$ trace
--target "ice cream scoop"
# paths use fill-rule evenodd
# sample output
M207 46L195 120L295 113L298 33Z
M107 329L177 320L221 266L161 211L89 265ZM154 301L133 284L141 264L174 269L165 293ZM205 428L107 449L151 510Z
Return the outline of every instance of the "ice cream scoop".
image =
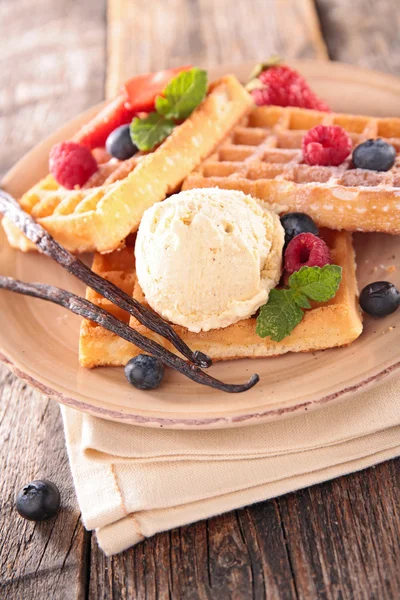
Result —
M189 190L175 195L163 202L154 205L145 212L140 225L135 246L136 266L138 281L150 306L165 319L195 332L225 327L253 315L268 299L269 291L277 285L281 275L282 250L284 242L284 230L277 215L263 207L261 202L239 191L203 188Z

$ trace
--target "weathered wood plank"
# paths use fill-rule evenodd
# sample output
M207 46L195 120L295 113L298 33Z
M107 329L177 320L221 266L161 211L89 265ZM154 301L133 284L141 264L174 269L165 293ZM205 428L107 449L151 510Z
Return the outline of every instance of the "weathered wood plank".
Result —
M86 554L90 547L90 534L85 533L81 524L64 444L64 439L58 405L33 391L2 367L0 371L0 471L3 477L0 498L0 597L37 599L52 598L71 600L84 597L88 572ZM0 3L0 24L3 43L0 58L0 173L4 172L29 149L65 121L101 99L103 95L105 54L105 0L93 0L86 2L38 0L33 6L29 0L14 0ZM14 497L17 489L34 478L48 478L59 486L62 498L62 509L56 518L46 523L34 524L20 518L14 508Z
M400 530L400 461L396 460L317 486L186 527L161 534L120 555L107 559L92 540L92 573L89 598L131 598L137 600L154 600L174 598L195 600L265 598L284 600L300 599L337 600L393 599L400 597L400 554L398 550L398 538Z
M107 95L112 96L119 88L122 82L134 74L189 63L206 66L250 60L264 60L274 53L293 58L327 58L327 53L312 0L248 0L234 3L230 0L172 0L168 2L161 0L135 0L108 0L108 44Z
M106 0L89 0L84 2L40 0L35 1L34 9L31 0L0 1L0 24L3 42L0 57L0 137L2 141L0 152L0 175L4 174L15 162L42 139L81 111L103 98L105 66L105 32Z
M328 49L330 58L367 67L399 74L400 70L400 14L398 0L351 0L315 0Z
M65 452L62 427L58 406L29 388L21 381L12 376L5 367L0 367L0 471L2 475L2 489L0 497L0 597L40 599L49 597L49 590L68 600L81 597L84 585L83 569L88 539L80 523L72 481ZM26 483L37 478L47 478L56 483L62 496L62 508L56 518L44 523L36 524L20 518L14 508L15 492Z
M98 598L126 598L163 600L168 598L213 599L223 600L267 597L292 600L297 598L279 514L276 502L272 501L178 529L158 535L121 555L107 560L93 541L92 546L92 573L89 598L94 600Z
M285 496L278 500L299 598L362 600L372 598L392 600L400 597L400 555L398 542L400 529L400 460L398 459L364 471Z

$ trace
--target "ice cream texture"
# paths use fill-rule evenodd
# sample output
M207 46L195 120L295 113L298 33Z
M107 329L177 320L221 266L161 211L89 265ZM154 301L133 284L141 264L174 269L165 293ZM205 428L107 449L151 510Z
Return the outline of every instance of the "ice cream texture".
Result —
M138 231L135 249L137 277L149 305L165 319L195 332L225 327L251 316L267 301L270 290L276 286L280 280L284 231L278 215L263 207L261 202L239 191L203 188L188 190L172 196L163 202L154 205L145 212Z

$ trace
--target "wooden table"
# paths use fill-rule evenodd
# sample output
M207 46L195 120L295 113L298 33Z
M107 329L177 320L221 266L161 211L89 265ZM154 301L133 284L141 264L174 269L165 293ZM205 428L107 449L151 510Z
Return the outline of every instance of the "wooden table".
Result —
M70 476L58 406L0 368L0 470L3 478L0 496L0 597L12 599L136 599L199 598L342 599L400 599L400 459L361 472L196 524L159 535L118 556L106 558L98 548L95 537L83 530ZM286 57L336 59L400 74L400 53L398 0L370 0L245 0L108 0L63 1L43 0L3 0L0 4L1 49L0 88L1 171L5 172L26 151L65 121L116 90L121 80L133 73L188 63L206 65L263 59L276 52ZM14 492L30 479L45 477L57 482L62 492L63 508L55 520L37 525L20 519L13 508Z

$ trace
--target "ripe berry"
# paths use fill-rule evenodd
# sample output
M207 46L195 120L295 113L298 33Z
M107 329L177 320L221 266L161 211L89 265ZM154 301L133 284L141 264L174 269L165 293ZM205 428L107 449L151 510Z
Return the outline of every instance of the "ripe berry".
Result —
M303 158L306 163L310 165L333 166L337 166L341 164L351 152L352 144L351 139L345 130L341 127L336 125L332 126L317 125L308 131L304 137L302 143Z
M125 375L130 384L142 390L149 390L158 387L162 382L164 375L164 366L158 358L144 354L140 354L129 361L125 367Z
M264 65L262 72L258 75L258 79L254 80L249 84L256 82L257 88L252 90L251 93L257 105L269 105L292 106L330 112L328 105L319 98L311 89L303 77L297 72L291 68L285 65ZM260 85L264 87L257 87Z
M388 171L394 164L396 157L396 150L392 145L379 138L377 139L370 139L359 145L354 149L352 158L354 166L358 168L379 171Z
M386 281L377 281L364 287L360 295L359 301L362 309L368 314L374 317L384 317L394 312L400 304L400 292L393 284Z
M25 519L35 521L44 521L54 516L58 511L60 504L60 494L58 489L52 482L45 480L35 480L23 487L18 493L16 499L16 508L19 514Z
M329 248L325 242L311 233L301 233L292 239L288 245L285 252L285 269L290 274L299 270L304 266L317 266L322 267L327 264L331 264L331 257Z
M293 212L285 214L281 218L281 223L285 231L285 248L293 238L301 233L310 232L317 236L319 235L319 230L312 218L305 213L297 212Z
M132 142L130 134L130 124L127 125L123 125L115 129L108 137L106 141L106 150L115 158L122 160L126 160L132 157L139 149Z
M81 188L98 169L97 163L90 150L85 145L70 141L66 141L57 144L52 147L49 157L49 168L51 173L59 184L68 189L73 189L77 186Z

